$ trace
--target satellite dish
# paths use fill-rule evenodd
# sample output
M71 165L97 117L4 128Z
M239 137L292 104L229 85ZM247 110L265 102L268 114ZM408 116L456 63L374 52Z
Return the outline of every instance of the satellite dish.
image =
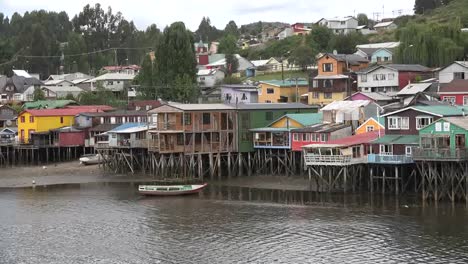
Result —
M7 120L6 123L7 126L11 126L12 125L12 121L11 120Z

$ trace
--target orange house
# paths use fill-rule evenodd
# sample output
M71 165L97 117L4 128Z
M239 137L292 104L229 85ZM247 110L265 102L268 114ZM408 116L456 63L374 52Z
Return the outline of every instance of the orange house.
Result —
M355 87L353 73L354 72L368 67L369 61L361 56L353 54L349 55L345 54L335 54L325 53L320 56L317 61L318 69L318 75L313 79L308 99L309 104L316 105L325 105L335 101L343 100L352 94L353 87Z
M356 135L361 134L363 134L372 131L385 130L385 119L384 117L374 118L372 117L367 120L360 126L356 129L355 133Z

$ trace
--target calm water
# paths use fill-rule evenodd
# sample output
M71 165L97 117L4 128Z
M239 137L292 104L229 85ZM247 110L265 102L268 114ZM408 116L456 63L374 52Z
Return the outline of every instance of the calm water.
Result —
M128 184L78 185L30 189L0 190L0 263L468 263L468 212L464 207L454 208L449 205L427 208L395 201L370 201L357 197L348 197L347 203L340 197L318 197L310 193L257 190L212 186L199 196L167 198L144 198L135 193L135 187Z

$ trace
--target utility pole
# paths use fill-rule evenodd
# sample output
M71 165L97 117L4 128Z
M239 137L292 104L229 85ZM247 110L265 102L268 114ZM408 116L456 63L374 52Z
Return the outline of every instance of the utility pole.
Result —
M296 103L299 102L299 98L298 83L298 77L295 78L296 86Z

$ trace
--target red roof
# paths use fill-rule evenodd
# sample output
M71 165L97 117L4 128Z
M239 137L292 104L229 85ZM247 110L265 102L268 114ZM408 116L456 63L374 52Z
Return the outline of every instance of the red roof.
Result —
M63 109L38 109L40 110L33 109L25 110L21 113L19 114L21 115L26 112L30 113L33 116L74 116L81 113L86 112L102 112L102 109L96 108L65 108Z
M441 84L441 87L439 93L448 93L446 92L455 93L453 92L458 93L456 92L463 93L467 93L468 91L468 80L465 80L460 79L456 80L453 80L452 82L445 84Z
M120 71L125 69L140 70L141 68L140 66L136 65L129 65L125 66L104 66L103 69L109 71Z
M380 134L379 131L373 131L361 134L351 136L334 140L329 141L324 143L325 144L337 145L348 146L360 145L361 144L369 143L378 138L379 138L379 133L381 137L385 135L385 131L384 130L380 130Z

